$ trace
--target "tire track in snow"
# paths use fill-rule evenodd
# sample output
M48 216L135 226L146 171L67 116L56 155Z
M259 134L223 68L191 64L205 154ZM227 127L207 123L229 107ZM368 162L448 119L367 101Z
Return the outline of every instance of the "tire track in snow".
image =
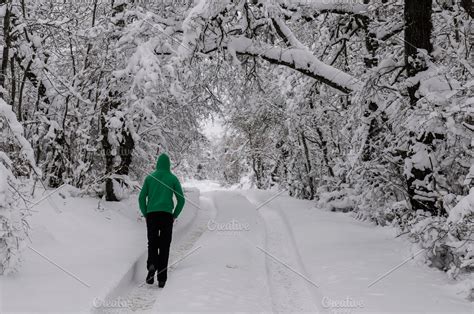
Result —
M309 277L307 276L291 231L279 212L267 206L264 206L258 210L264 224L265 230L266 271L272 298L274 312L320 312L314 293L309 290L318 289L308 281ZM289 267L295 271L287 269ZM307 278L302 278L299 274Z
M102 307L92 309L92 313L117 313L150 312L158 298L161 291L156 282L152 285L148 285L144 281L146 273L145 264L147 254L146 250L133 266L133 279L125 293L112 292L106 300L110 300L110 306L106 304ZM210 208L196 209L196 214L193 220L180 230L189 228L189 231L178 234L173 234L173 241L170 250L170 264L183 258L193 247L197 241L207 229L207 223L209 219ZM172 275L173 270L180 266L178 263L168 268L169 275Z

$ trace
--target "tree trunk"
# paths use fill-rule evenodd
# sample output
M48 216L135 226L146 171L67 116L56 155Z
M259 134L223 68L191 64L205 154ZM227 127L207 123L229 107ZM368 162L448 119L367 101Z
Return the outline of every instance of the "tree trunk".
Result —
M105 197L107 201L118 201L118 200L114 192L113 183L113 179L109 177L113 174L115 157L112 152L113 147L112 146L108 139L109 131L106 118L111 110L110 109L119 105L113 102L113 94L109 91L109 96L107 100L102 104L101 109L101 128L102 142L102 146L104 150L106 174L105 189Z
M330 167L329 159L328 144L326 140L324 138L322 131L319 127L316 127L315 129L319 137L321 143L320 147L322 151L324 163L325 163L328 173L328 174L330 177L334 177L334 172L331 166Z
M3 20L3 43L2 62L0 72L0 97L5 99L6 83L7 72L9 61L9 55L11 43L10 26L10 16L11 10L9 1L0 0L0 6L5 6L5 14Z
M101 125L102 145L105 153L106 175L105 197L107 201L119 201L113 186L114 181L120 181L120 178L112 178L115 176L127 176L129 173L129 168L132 161L132 155L134 147L134 141L131 133L127 127L125 121L123 121L122 130L122 140L119 144L119 147L112 147L112 146L108 139L109 131L106 119L109 113L119 108L121 104L121 94L117 91L113 91L115 87L111 86L109 92L108 98L101 108ZM112 0L112 7L113 11L112 16L122 13L126 10L126 2L120 4L115 6ZM123 28L125 25L125 20L119 18L114 25L118 30ZM120 154L120 164L116 166L116 154ZM111 38L114 40L119 40L120 36L118 32ZM115 155L113 152L114 148L116 150Z
M135 144L131 133L127 130L125 125L123 126L122 135L123 140L119 143L119 147L115 148L112 146L108 139L109 131L106 118L110 112L117 109L121 103L119 99L120 95L116 92L109 92L109 96L107 100L101 107L101 124L102 146L104 150L106 171L106 177L105 196L107 201L119 201L113 187L113 180L120 181L120 179L112 178L114 175L125 176L129 175L129 168L132 161L132 155ZM119 165L115 165L117 155L121 156Z
M315 188L312 175L312 168L310 155L306 139L306 138L303 131L301 135L302 144L305 157L305 166L306 170L307 182L309 189L309 194L307 198L311 200L314 199L315 192Z
M430 40L432 29L431 14L432 16L432 0L405 0L404 16L405 20L405 63L407 70L408 76L411 77L422 71L426 70L426 64L425 60L432 51L432 45ZM414 105L417 101L416 92L419 88L419 84L416 84L408 88L411 104Z
M409 201L413 210L422 210L427 211L435 215L446 214L442 207L438 205L435 189L435 181L433 169L433 154L435 147L433 141L436 139L444 139L443 135L430 132L424 132L421 134L412 133L405 163L406 169L411 170L406 175ZM432 23L431 19L432 11L432 0L405 0L405 7L404 11L405 21L405 63L408 77L413 77L419 73L427 69L427 60L433 49L431 42ZM418 99L417 92L420 85L419 83L407 88L411 106L416 109Z

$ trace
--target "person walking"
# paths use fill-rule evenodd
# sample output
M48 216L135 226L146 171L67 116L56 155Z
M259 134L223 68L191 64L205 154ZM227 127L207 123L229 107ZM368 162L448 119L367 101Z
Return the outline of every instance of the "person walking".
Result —
M157 272L158 287L163 288L167 280L167 271L173 224L175 220L180 214L184 205L185 200L180 182L177 178L171 171L170 157L166 154L161 154L158 158L155 171L148 175L145 179L143 186L139 195L139 208L146 220L147 232L148 248L147 271L146 282L153 285L155 274ZM177 200L176 206L174 206L173 196L174 194Z

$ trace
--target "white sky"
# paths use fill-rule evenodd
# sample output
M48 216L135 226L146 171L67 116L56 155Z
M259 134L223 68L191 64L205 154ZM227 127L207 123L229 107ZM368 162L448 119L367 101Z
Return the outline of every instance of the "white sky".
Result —
M213 119L209 119L203 122L202 125L203 132L205 136L209 138L212 141L221 138L224 132L224 129L222 124L222 120L219 118L215 118Z

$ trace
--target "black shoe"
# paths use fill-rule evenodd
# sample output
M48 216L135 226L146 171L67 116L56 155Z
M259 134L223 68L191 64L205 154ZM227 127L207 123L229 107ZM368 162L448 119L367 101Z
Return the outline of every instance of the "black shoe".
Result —
M166 281L159 281L158 283L158 287L161 288L163 288L165 285Z
M155 269L153 265L149 267L148 273L146 279L146 283L151 285L152 284L154 283Z

